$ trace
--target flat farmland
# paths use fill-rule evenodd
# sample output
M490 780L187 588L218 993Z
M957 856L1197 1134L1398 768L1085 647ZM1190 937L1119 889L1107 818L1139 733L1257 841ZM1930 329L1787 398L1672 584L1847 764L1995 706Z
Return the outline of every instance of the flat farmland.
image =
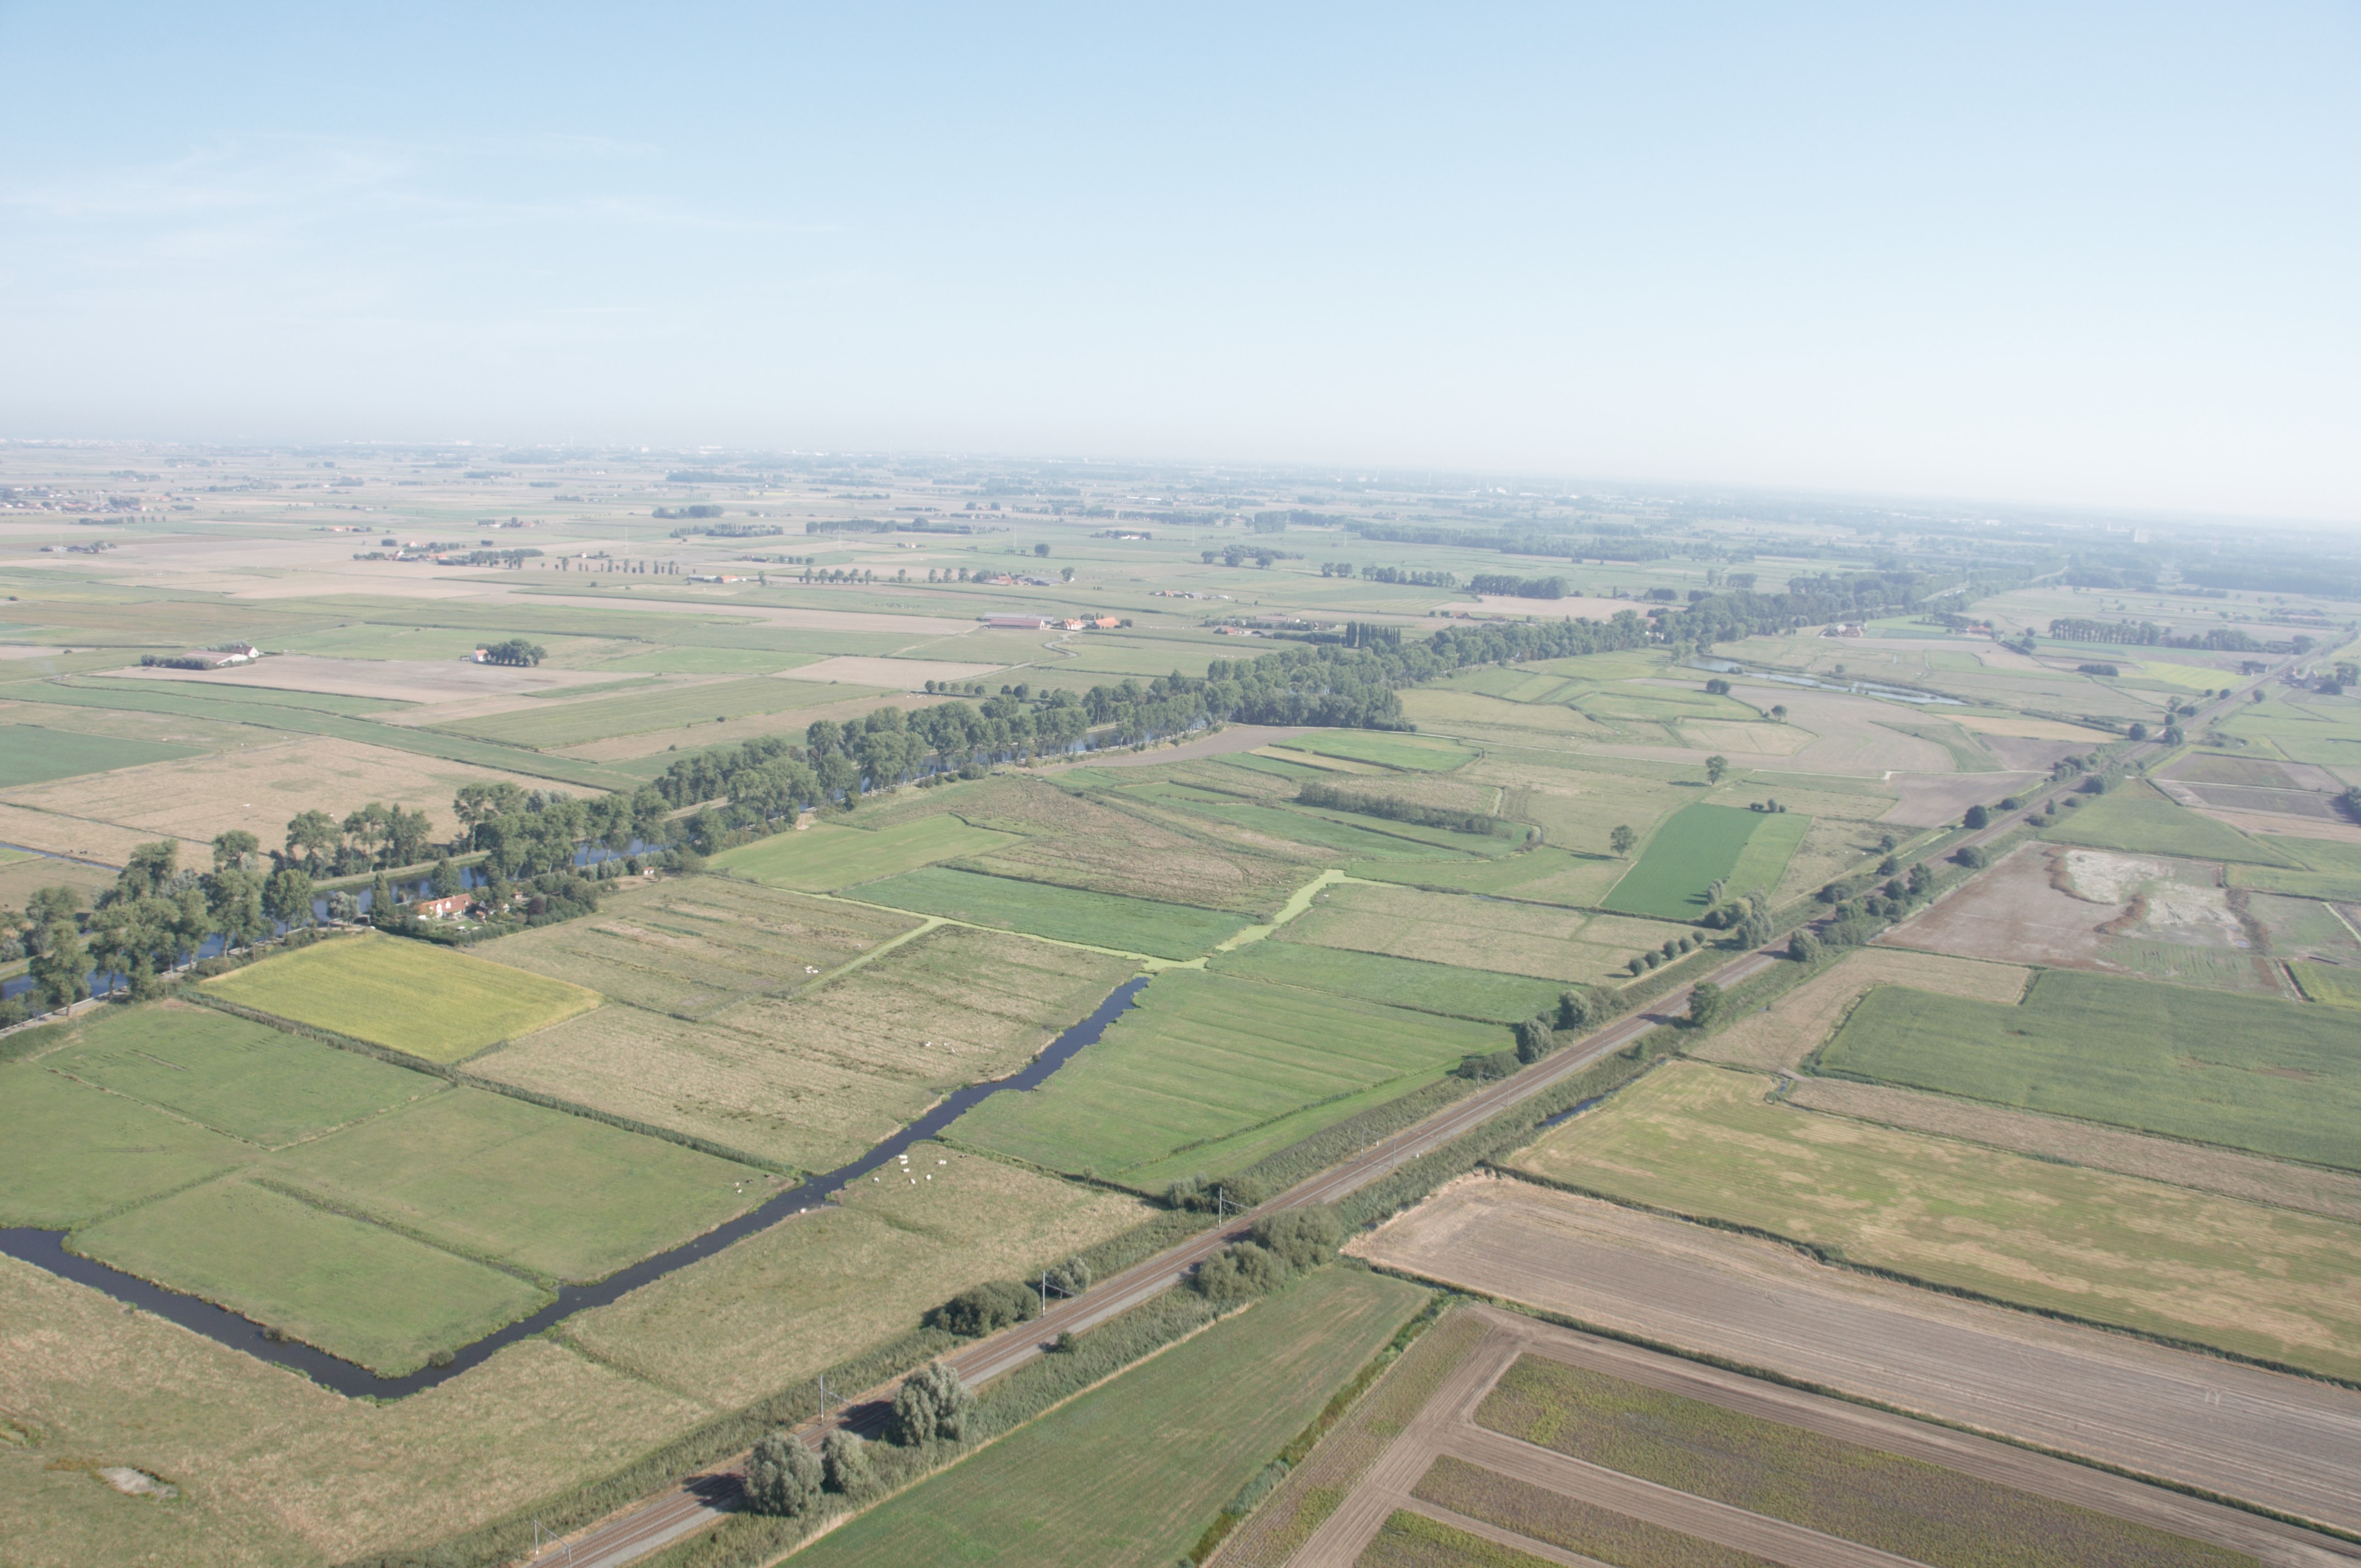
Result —
M770 885L815 892L831 892L857 883L884 879L945 861L976 855L1023 841L1017 836L973 827L949 813L913 818L879 829L820 823L800 832L783 832L727 851L712 860L713 869Z
M940 868L923 870L851 889L848 894L867 902L1062 941L1175 959L1195 957L1235 935L1248 923L1243 916L1206 909Z
M1766 814L1698 802L1684 807L1656 829L1630 872L1609 892L1604 907L1620 913L1675 920L1692 920L1707 913L1710 883L1728 878L1732 893L1747 892L1737 878L1759 836L1768 841L1752 858L1757 887L1774 886L1810 820L1792 814Z
M950 1137L1058 1170L1090 1170L1149 1188L1200 1168L1218 1174L1233 1171L1381 1098L1391 1098L1434 1079L1469 1052L1504 1048L1509 1037L1496 1027L1187 970L1161 974L1101 1038L1038 1089L989 1099L953 1124Z
M2020 999L2034 971L2020 967L1878 948L1856 949L1826 970L1774 999L1767 1005L1690 1045L1689 1054L1730 1064L1792 1073L1829 1038L1860 997L1883 985L1910 986L1927 993L2012 1005Z
M81 894L87 904L114 884L114 874L105 869L43 855L16 853L0 863L0 906L17 910L25 907L34 892L43 887L58 885L71 886ZM0 808L0 822L5 822L6 812Z
M437 660L403 659L393 649L378 657L325 657L302 652L278 653L251 664L215 671L191 671L157 666L126 673L128 678L173 682L195 687L245 691L264 689L367 699L381 703L437 703L478 697L540 695L598 683L602 678L595 673L547 665L514 666L474 663L464 655L480 643L471 643L459 655Z
M1516 849L1521 838L1472 834L1391 822L1339 812L1222 799L1206 792L1171 790L1153 797L1185 810L1319 851L1334 861L1455 861L1466 857L1491 858Z
M486 1091L464 1088L280 1154L261 1168L275 1182L298 1188L338 1212L362 1214L467 1255L497 1258L540 1276L575 1281L592 1279L710 1228L759 1201L769 1186L757 1171L664 1141Z
M2309 1001L2347 1008L2361 1008L2361 978L2345 967L2311 962L2296 962L2289 968Z
M788 677L752 677L663 685L631 693L569 701L548 700L529 707L437 726L454 733L540 750L552 750L675 727L686 716L739 719L837 702L857 693L842 685L803 681Z
M818 1565L1003 1563L1086 1568L1163 1568L1187 1551L1214 1515L1392 1335L1421 1304L1426 1292L1380 1275L1325 1268L1132 1369L819 1539L796 1555Z
M2292 895L2343 901L2361 900L2361 845L2316 838L2281 837L2274 846L2301 862L2302 870L2289 870L2268 866L2235 864L2226 867L2228 881L2235 886L2278 892Z
M848 1186L835 1201L761 1232L606 1306L569 1318L560 1334L601 1362L719 1409L730 1409L798 1383L917 1327L924 1314L963 1288L988 1279L1022 1277L1151 1219L1155 1211L1134 1199L1063 1181L937 1145L921 1144L911 1149L912 1178L884 1175Z
M0 1162L0 1223L60 1228L83 1223L250 1161L259 1151L229 1137L175 1118L147 1105L60 1076L31 1062L0 1063L0 1136L12 1155Z
M626 886L604 899L597 915L504 937L474 950L490 960L589 989L634 1006L686 1018L706 1018L749 997L788 992L885 942L917 928L917 918L854 905L809 898L707 875Z
M2136 782L2098 797L2084 796L2081 807L2061 813L2056 824L2042 830L2052 840L2131 853L2256 863L2268 866L2293 866L2299 862L2280 850L2174 803L2147 784Z
M815 662L818 655L765 650L671 646L631 652L600 661L596 668L602 673L638 673L707 675L764 675L807 667Z
M415 942L373 935L329 940L271 957L202 983L224 999L295 1022L345 1034L433 1061L454 1062L499 1041L531 1032L597 1007L603 999L586 988Z
M2361 1522L2361 1441L2354 1392L1819 1265L1788 1247L1515 1181L1470 1176L1350 1246L1381 1265L1543 1309L1604 1330L1717 1357L1981 1431L1987 1431L2351 1530Z
M1280 934L1282 941L1386 954L1564 982L1598 982L1637 954L1688 929L1650 920L1392 886L1344 883Z
M66 1042L41 1054L42 1066L109 1091L157 1106L234 1137L267 1147L280 1147L443 1091L443 1080L225 1014L173 1000L126 1009L107 1009L72 1022Z
M953 1088L1014 1072L1137 970L1132 962L993 931L947 926L936 928L802 996L754 998L697 1023L657 1016L631 1008L605 1008L522 1039L470 1065L487 1077L680 1132L804 1170L830 1169L916 1117Z
M1577 854L1546 845L1486 861L1353 861L1347 869L1358 880L1513 898L1532 903L1577 908L1595 907L1626 868L1623 861Z
M914 710L932 699L895 692L862 691L862 687L825 687L831 695L815 705L728 718L703 711L702 707L680 708L663 729L642 729L554 749L551 754L587 762L630 764L615 771L653 778L676 759L673 754L709 745L738 744L760 735L775 735L799 744L812 723L822 720L849 724L884 707Z
M1211 958L1207 967L1213 972L1329 992L1443 1015L1508 1024L1554 1010L1562 988L1551 981L1351 950L1266 941L1250 943Z
M116 1267L223 1305L387 1376L416 1370L434 1351L464 1344L540 1307L547 1297L518 1277L233 1177L195 1187L75 1232L72 1248Z
M1411 772L1448 772L1465 765L1479 754L1476 749L1446 737L1429 737L1411 733L1351 729L1319 729L1277 743L1281 750L1298 751Z
M187 761L155 762L104 775L14 790L8 803L38 812L114 825L128 836L177 837L201 844L230 828L252 831L267 848L283 843L287 821L306 809L321 809L338 818L373 800L426 812L439 836L452 828L451 802L458 787L472 783L511 782L527 789L575 794L560 784L384 747L318 736L290 740L274 736L265 743L217 751ZM67 844L19 839L74 852ZM121 862L120 853L97 856Z
M11 789L116 769L181 759L195 754L198 748L110 736L91 734L20 723L0 725L0 789Z
M1543 1568L1554 1560L1540 1558L1407 1508L1393 1512L1356 1562L1357 1568ZM1718 1560L1706 1543L1691 1541L1691 1556L1678 1560L1679 1568L1748 1568L1760 1560L1741 1557ZM1604 1559L1633 1568L1658 1568L1656 1559L1624 1555Z
M1512 1158L1519 1168L1598 1192L1696 1217L1741 1223L1940 1285L2349 1378L2361 1370L2361 1298L2352 1289L2360 1228L2103 1172L2067 1168L1973 1146L1813 1114L1764 1102L1773 1080L1696 1063L1663 1068L1598 1112L1563 1125Z
M2020 1004L1984 1003L1884 985L1866 994L1817 1059L1829 1074L1898 1084L2361 1171L2361 1060L2356 1060L2353 1021L2345 1010L2073 971L2053 970L2037 974Z

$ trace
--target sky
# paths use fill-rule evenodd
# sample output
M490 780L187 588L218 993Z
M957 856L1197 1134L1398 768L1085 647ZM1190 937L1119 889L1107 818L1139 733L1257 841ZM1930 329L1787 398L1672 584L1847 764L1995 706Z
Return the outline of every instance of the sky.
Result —
M0 4L0 436L237 441L450 441L971 452L1414 467L2361 521L2361 5L1619 5L1046 6L125 5Z

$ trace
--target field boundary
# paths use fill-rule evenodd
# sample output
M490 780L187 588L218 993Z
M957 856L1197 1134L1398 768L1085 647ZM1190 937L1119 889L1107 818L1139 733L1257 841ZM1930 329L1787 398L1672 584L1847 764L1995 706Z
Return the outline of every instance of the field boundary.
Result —
M1746 1223L1695 1214L1649 1203L1487 1160L1484 1167L1495 1176L1615 1205L1623 1209L1785 1246L1822 1265L1947 1296L2015 1311L2332 1386L2361 1391L2361 1381L2263 1357L2253 1356L2204 1343L2123 1325L2004 1298L1966 1287L1929 1280L1898 1269L1847 1258L1840 1249L1824 1246Z

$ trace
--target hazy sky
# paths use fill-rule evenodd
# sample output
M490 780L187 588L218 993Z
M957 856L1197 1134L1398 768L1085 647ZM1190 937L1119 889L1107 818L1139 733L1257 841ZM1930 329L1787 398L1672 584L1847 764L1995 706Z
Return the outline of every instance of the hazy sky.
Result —
M125 5L0 3L0 434L181 438L572 440L1295 459L2361 518L2361 6L2319 5L1135 6Z

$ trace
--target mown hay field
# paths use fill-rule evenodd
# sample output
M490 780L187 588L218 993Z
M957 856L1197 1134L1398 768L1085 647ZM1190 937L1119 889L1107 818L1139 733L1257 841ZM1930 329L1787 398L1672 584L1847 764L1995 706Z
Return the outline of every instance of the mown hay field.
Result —
M2346 1377L2361 1375L2361 1294L2353 1289L2361 1228L2156 1183L1766 1104L1773 1080L1701 1064L1672 1064L1596 1112L1561 1126L1512 1157L1512 1164L1546 1179L1694 1217L1746 1225L1939 1285Z
M1465 765L1479 754L1476 749L1450 738L1423 736L1406 732L1336 729L1319 730L1274 743L1279 748L1411 772L1448 772Z
M991 927L1119 951L1181 960L1202 954L1243 929L1248 921L1235 914L936 867L856 887L849 894L862 900Z
M2361 1055L2356 1057L2355 1022L2346 1010L2069 970L2038 973L2020 1004L1983 1003L1884 985L1866 995L1817 1059L1828 1073L1905 1085L2350 1169L2361 1169Z
M1090 1171L1149 1189L1194 1169L1228 1173L1370 1104L1433 1080L1467 1054L1505 1048L1509 1036L1499 1027L1390 1008L1366 1002L1187 970L1160 975L1096 1043L1036 1091L994 1096L960 1118L949 1136L1060 1171Z
M1489 861L1352 861L1346 869L1355 879L1511 898L1530 903L1586 909L1595 907L1626 868L1622 861L1573 853L1549 845Z
M925 1312L972 1285L990 1279L1023 1277L1148 1221L1155 1212L1137 1200L1060 1180L933 1143L912 1147L909 1174L888 1173L851 1184L833 1201L764 1230L609 1305L570 1318L560 1332L604 1364L720 1408L732 1408L799 1382L917 1327Z
M1381 1276L1332 1266L1213 1326L829 1533L796 1555L818 1568L897 1568L918 1563L1021 1563L1038 1568L1163 1568L1186 1552L1216 1514L1391 1337L1424 1299L1424 1290Z
M255 1158L260 1151L226 1135L197 1126L131 1099L70 1080L32 1062L0 1063L0 1145L11 1152L0 1164L0 1223L62 1228L93 1220L140 1201L186 1186Z
M301 1024L321 1027L436 1062L455 1062L500 1040L521 1036L599 1006L602 997L588 989L417 942L373 935L331 940L277 955L202 983L225 1000Z
M2080 807L2061 812L2055 824L2043 829L2044 837L2054 840L2138 854L2158 854L2193 859L2247 862L2268 866L2297 867L2296 860L2277 848L2174 803L2145 783L2127 784L2103 796L2083 796Z
M1247 802L1178 786L1168 786L1151 797L1189 812L1323 852L1333 863L1366 860L1387 861L1455 861L1466 857L1488 859L1506 854L1517 848L1523 835L1476 834L1385 820L1377 817L1285 805Z
M77 732L27 724L0 725L0 789L9 789L115 769L181 759L195 754L197 748L146 740Z
M2225 869L2232 886L2275 892L2296 896L2343 901L2361 900L2361 845L2315 839L2280 837L2272 846L2300 861L2303 869L2292 870L2271 866L2233 863Z
M737 720L830 703L863 694L860 688L781 677L760 676L660 686L639 691L567 701L552 698L534 706L434 726L453 733L539 750L551 750L675 727L685 718Z
M1828 1039L1859 997L1882 985L1910 986L1926 992L2013 1006L2021 998L2033 971L2015 966L1884 948L1868 948L1855 950L1765 1005L1688 1046L1689 1054L1730 1064L1793 1072Z
M1017 836L973 827L947 813L914 818L879 829L820 824L800 832L783 832L724 852L712 861L712 868L769 885L814 892L830 892L857 883L884 879L945 861L973 855L1022 841Z
M1348 883L1331 888L1311 911L1279 933L1283 942L1373 952L1561 982L1598 983L1622 968L1638 953L1690 932L1687 927L1638 918L1405 887Z
M435 1350L456 1348L535 1310L548 1299L537 1287L511 1274L232 1176L182 1191L75 1232L71 1249L131 1273L223 1305L387 1376L416 1370Z
M1915 1459L1529 1354L1511 1365L1476 1410L1477 1424L1592 1464L1940 1568L1997 1568L2033 1561L2231 1568L2252 1559L2108 1515ZM1510 1526L1566 1549L1629 1561L1613 1550L1612 1519L1587 1521L1573 1508L1554 1519L1546 1503L1521 1494L1540 1491L1446 1457L1418 1485L1417 1495L1497 1524L1525 1519L1543 1527ZM1662 1561L1664 1542L1638 1542Z
M1553 1011L1563 988L1552 981L1353 950L1264 940L1213 956L1206 967L1213 972L1328 992L1449 1016L1507 1024Z
M521 1040L470 1064L476 1073L809 1171L833 1168L917 1116L954 1087L1013 1073L1137 970L1134 962L992 931L943 925L802 996L753 998L701 1021L684 1021L628 1007L605 1008Z
M1549 1562L1409 1509L1395 1509L1356 1561L1356 1568L1546 1568ZM1762 1560L1736 1554L1716 1558L1718 1549L1706 1542L1687 1541L1688 1555L1664 1563L1663 1568L1755 1568ZM1659 1560L1624 1556L1607 1559L1627 1568L1659 1568Z
M259 1172L342 1212L365 1215L467 1255L493 1257L539 1276L576 1281L592 1279L708 1230L765 1197L776 1180L751 1168L663 1140L482 1091L461 1088L277 1155Z
M1774 843L1757 861L1760 868L1775 853L1776 868L1760 880L1763 886L1775 883L1809 818L1753 812L1698 802L1684 807L1655 830L1638 861L1606 896L1604 906L1612 911L1674 920L1694 920L1709 908L1708 888L1717 880L1731 880L1759 830L1773 831ZM1784 822L1793 825L1773 828L1767 826Z
M42 1066L120 1095L150 1103L236 1138L268 1147L280 1147L445 1090L444 1080L198 1005L169 1001L138 1007L110 1009L72 1021L65 1043L40 1055Z
M692 877L625 887L603 900L598 914L506 937L474 950L490 960L600 992L612 1000L683 1018L708 1017L750 996L788 992L921 924L916 917L851 904L809 898L718 877Z

